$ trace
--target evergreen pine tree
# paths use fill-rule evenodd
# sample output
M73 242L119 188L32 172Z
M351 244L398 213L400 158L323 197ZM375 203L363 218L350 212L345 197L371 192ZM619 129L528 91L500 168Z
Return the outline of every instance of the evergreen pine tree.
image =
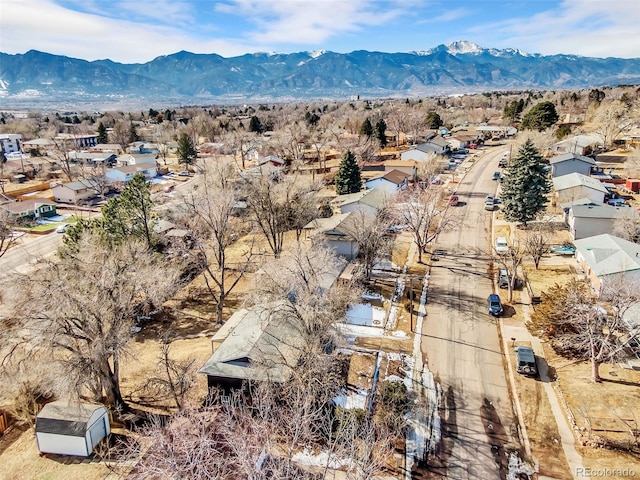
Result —
M100 122L97 128L97 143L102 144L104 144L108 143L108 136L106 128L103 124L104 123Z
M359 192L362 187L361 173L354 154L348 149L344 155L335 178L336 191L338 195L354 193Z
M184 164L186 167L193 164L195 162L197 155L197 151L191 138L185 133L181 133L178 142L177 154L179 159L179 163Z
M363 122L360 130L360 134L368 137L372 137L374 133L374 129L369 118L367 117Z
M380 119L376 124L375 130L375 134L378 139L380 143L381 148L382 148L386 147L387 143L386 136L386 131L387 125L384 119Z
M502 189L502 200L505 217L508 221L520 222L526 226L528 222L536 218L538 214L546 209L547 195L550 191L551 187L547 172L544 168L543 158L530 139L520 148L517 155L511 159L509 166L505 171Z

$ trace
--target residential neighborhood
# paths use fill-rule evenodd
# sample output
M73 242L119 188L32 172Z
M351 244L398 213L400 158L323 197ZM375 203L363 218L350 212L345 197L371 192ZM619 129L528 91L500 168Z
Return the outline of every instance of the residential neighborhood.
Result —
M582 469L640 468L637 419L640 379L640 158L633 134L639 121L638 90L621 86L610 106L624 93L636 103L616 119L634 124L605 140L590 90L579 91L571 103L567 92L518 92L395 100L358 99L285 105L260 104L119 112L1 113L2 159L0 174L0 330L4 370L0 407L0 460L11 478L92 478L575 478ZM559 111L544 127L527 128L527 116L542 103ZM576 112L589 119L560 136L559 119ZM506 112L518 100L527 105L515 121ZM386 127L399 118L420 119L401 128ZM475 105L490 97L480 116Z

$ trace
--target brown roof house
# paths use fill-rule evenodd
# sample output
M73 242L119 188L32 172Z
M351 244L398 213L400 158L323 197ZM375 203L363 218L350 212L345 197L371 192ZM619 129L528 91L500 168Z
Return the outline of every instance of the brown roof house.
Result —
M365 185L368 190L373 189L379 189L390 195L392 195L400 191L405 189L408 185L410 177L402 171L394 169L381 175L366 181Z

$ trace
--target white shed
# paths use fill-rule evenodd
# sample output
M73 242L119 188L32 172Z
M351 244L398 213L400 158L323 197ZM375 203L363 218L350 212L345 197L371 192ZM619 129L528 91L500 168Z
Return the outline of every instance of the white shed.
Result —
M84 403L72 403L65 401L57 401L45 405L36 418L35 430L38 447L41 453L82 456L89 456L97 444L110 433L110 424L108 412L104 406Z

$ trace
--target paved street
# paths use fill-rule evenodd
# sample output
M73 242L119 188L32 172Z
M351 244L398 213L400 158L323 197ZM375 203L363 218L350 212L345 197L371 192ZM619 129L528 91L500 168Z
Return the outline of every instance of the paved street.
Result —
M38 258L45 257L53 254L61 244L63 235L54 232L46 235L25 235L20 238L17 244L7 251L0 259L0 279L14 271L25 273Z
M437 453L429 457L428 462L435 478L462 479L486 479L506 477L509 452L520 447L506 378L496 319L488 315L486 301L488 294L492 292L492 279L490 253L491 237L491 212L483 210L485 196L496 191L496 182L490 179L504 149L499 148L488 152L473 166L457 189L462 206L450 207L449 214L459 219L459 225L451 231L440 235L435 248L443 250L432 266L426 307L427 313L423 323L421 348L425 362L439 384L443 395L442 417L442 438Z

